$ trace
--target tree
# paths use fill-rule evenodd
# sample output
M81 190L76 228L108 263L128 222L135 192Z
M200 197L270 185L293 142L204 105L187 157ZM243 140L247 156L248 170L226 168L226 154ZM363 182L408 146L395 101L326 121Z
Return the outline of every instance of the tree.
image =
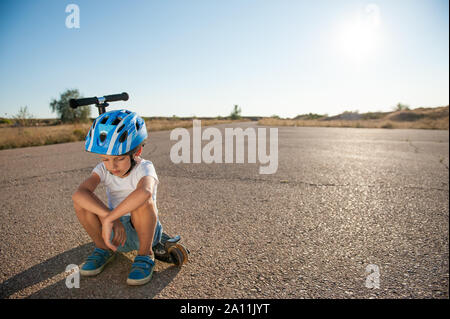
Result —
M75 109L72 109L69 104L69 100L73 98L76 99L82 97L77 89L68 89L60 95L59 100L53 99L50 104L51 112L56 112L63 123L72 122L85 122L89 120L90 116L90 105L82 106Z
M238 119L242 116L240 115L242 110L241 109L238 105L234 105L234 109L230 115L231 119L234 120Z
M13 116L13 118L15 121L16 125L21 126L25 126L29 125L34 118L34 117L30 112L29 114L28 107L26 106L22 107L20 107L18 112L17 114Z
M398 103L394 109L396 111L410 110L409 106L405 104L399 103Z

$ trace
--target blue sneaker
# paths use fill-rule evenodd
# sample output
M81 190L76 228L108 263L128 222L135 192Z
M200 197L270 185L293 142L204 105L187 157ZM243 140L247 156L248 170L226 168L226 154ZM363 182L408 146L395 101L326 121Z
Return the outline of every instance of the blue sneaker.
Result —
M107 250L104 250L99 248L95 248L93 253L89 256L87 258L86 262L82 264L80 270L80 274L84 276L93 276L98 274L103 271L106 265L114 259L115 255L114 253Z
M150 281L155 263L153 259L149 256L143 256L137 255L134 260L131 271L127 279L127 284L132 285L141 285L145 284Z

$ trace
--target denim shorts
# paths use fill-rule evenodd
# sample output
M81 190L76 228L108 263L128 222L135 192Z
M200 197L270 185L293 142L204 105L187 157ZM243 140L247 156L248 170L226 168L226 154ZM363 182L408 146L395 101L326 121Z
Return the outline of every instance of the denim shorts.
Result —
M126 234L126 241L123 247L119 245L117 248L117 251L122 252L129 252L135 250L139 250L139 239L136 231L131 222L131 216L123 216L119 218L125 228ZM152 246L154 246L160 242L163 230L158 218L156 227ZM113 239L114 235L114 231L112 231L111 240Z

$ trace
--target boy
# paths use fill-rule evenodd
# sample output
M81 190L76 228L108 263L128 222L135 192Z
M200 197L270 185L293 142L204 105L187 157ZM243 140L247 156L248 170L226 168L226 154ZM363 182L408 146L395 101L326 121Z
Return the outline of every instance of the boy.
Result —
M94 251L80 268L81 275L90 276L99 274L109 262L113 261L116 251L127 252L138 249L138 254L135 258L127 280L128 285L141 285L147 283L151 278L155 261L152 247L161 240L162 228L158 218L158 211L156 205L156 198L158 179L152 162L141 158L143 143L147 136L147 132L144 120L135 113L127 110L117 110L101 114L93 123L86 138L85 147L86 151L99 154L102 161L93 170L91 175L78 188L72 197L76 214L81 224L93 241L96 247ZM95 195L94 191L101 181L106 187L108 202L108 207Z

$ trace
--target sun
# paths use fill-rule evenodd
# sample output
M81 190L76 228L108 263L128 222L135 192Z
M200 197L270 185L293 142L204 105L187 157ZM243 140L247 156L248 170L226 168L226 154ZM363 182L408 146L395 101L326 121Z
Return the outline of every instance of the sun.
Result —
M378 7L374 5L370 5L365 7L364 13L359 13L352 19L341 24L338 30L337 36L336 38L338 46L341 52L348 57L360 61L369 57L377 49L380 39L379 28L380 24Z

